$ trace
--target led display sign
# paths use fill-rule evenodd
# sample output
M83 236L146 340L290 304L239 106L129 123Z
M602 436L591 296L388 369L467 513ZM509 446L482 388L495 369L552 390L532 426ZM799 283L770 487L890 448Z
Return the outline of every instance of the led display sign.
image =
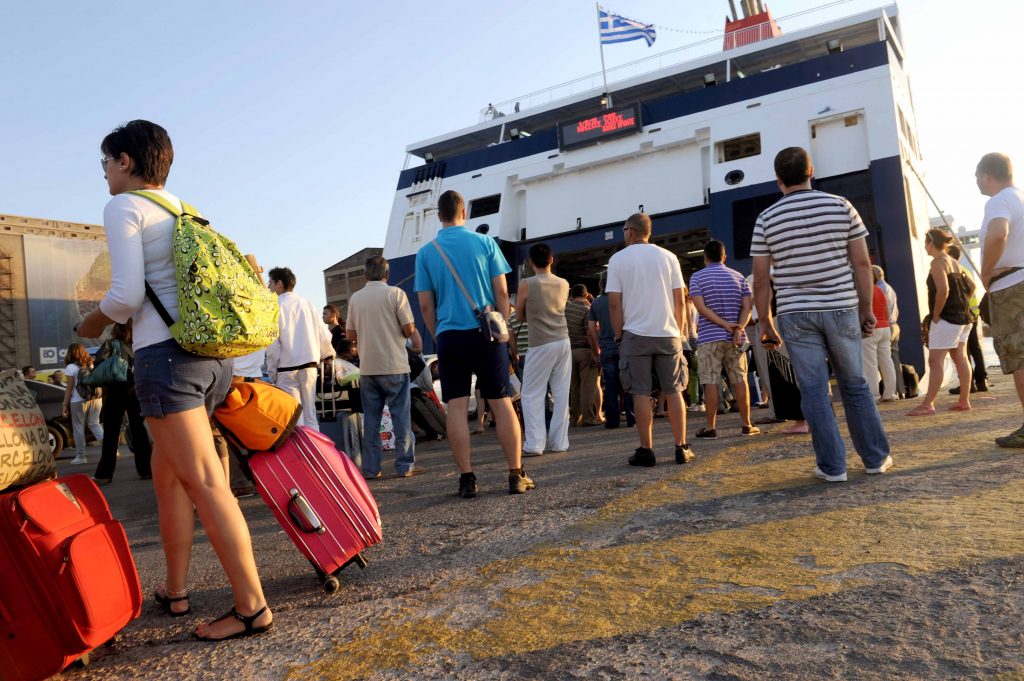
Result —
M627 106L617 107L595 115L560 123L558 127L560 150L564 151L581 147L641 131L642 125L639 105L635 103Z

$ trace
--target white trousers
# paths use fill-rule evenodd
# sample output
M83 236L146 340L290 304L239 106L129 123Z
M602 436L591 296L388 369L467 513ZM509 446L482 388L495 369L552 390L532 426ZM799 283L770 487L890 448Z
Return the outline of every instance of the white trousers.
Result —
M303 425L319 431L319 426L316 414L316 387L317 371L316 367L298 370L279 372L276 378L276 385L290 394L298 400L302 406L302 414L297 425Z
M569 421L569 396L572 370L571 345L567 339L530 347L524 367L521 404L525 425L524 452L542 453L547 449L551 451L566 451L569 447L568 433ZM550 426L545 429L545 407L547 390L550 384L554 405Z
M883 384L882 398L889 400L895 399L897 386L896 377L896 372L891 353L891 327L875 328L871 336L862 339L862 348L864 371L864 376L873 395L877 395L877 386L880 374Z

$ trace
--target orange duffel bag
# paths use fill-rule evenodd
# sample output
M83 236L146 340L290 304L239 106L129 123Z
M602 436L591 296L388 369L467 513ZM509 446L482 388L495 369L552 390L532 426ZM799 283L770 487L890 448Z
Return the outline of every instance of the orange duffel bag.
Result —
M214 410L214 417L226 436L241 447L252 452L273 451L293 432L302 413L302 406L290 393L263 381L247 381L236 379L223 403Z

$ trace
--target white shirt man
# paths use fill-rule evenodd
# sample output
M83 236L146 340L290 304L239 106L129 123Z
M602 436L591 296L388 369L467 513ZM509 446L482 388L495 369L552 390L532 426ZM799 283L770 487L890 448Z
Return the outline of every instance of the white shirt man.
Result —
M675 461L680 464L691 461L694 455L686 441L686 415L681 394L688 381L688 371L682 355L682 339L687 336L688 320L684 310L685 286L678 260L670 251L648 243L651 233L651 219L641 212L629 217L624 225L626 248L612 256L609 262L606 288L616 340L620 343L620 371L624 390L641 398L633 400L641 447L629 459L629 465L650 467L657 464L653 450L653 414L649 397L653 389L652 372L657 374L662 395L666 398L675 446Z
M985 155L978 164L976 172L977 185L982 194L989 196L981 229L982 257L981 279L988 292L986 301L990 316L994 344L1004 374L1013 374L1017 395L1024 407L1024 327L1019 320L1024 312L1024 191L1014 186L1011 160L1003 154L991 153ZM994 440L1001 447L1024 448L1024 426L1010 434Z
M279 294L279 338L267 348L266 361L269 376L274 383L294 396L302 404L303 413L298 424L319 430L315 404L317 367L322 358L332 356L331 336L318 311L311 302L294 293L295 275L287 268L274 268L269 271L270 289Z

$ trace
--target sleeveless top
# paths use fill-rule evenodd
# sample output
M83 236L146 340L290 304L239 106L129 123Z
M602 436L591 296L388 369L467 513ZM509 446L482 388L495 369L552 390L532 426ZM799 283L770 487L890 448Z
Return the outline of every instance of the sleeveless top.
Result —
M564 313L569 291L569 286L566 280L551 274L539 274L525 280L529 289L526 304L526 317L528 324L529 347L533 347L569 338Z
M970 285L966 280L966 275L961 267L955 272L946 272L948 291L947 298L939 315L941 319L955 325L973 324L974 318L970 311ZM930 316L934 316L936 289L933 277L929 274L926 280Z

